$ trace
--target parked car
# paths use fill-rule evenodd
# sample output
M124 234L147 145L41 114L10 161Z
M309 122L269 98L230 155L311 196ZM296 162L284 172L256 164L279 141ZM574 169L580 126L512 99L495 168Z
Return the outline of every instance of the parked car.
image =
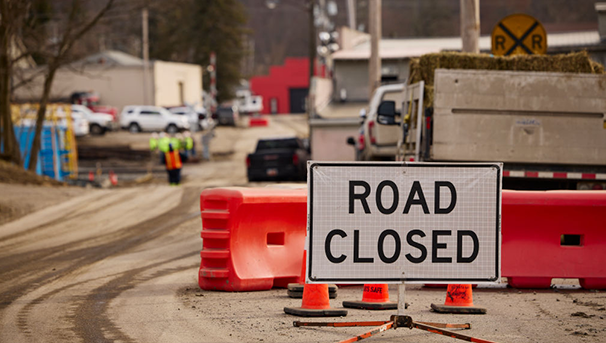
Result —
M81 91L72 93L70 97L70 103L75 104L82 105L88 108L95 113L104 113L112 116L112 120L116 122L117 120L117 108L112 106L103 105L99 105L100 97L98 93L89 91L83 92Z
M211 128L215 125L215 122L211 115L208 115L208 111L204 107L200 107L195 109L198 114L200 121L200 126L202 130L205 130Z
M237 100L239 112L244 114L252 115L250 114L260 113L263 109L263 100L262 96L253 95L250 90L238 90L236 93Z
M248 155L246 160L248 181L275 180L285 180L302 181L306 180L307 174L307 162L310 158L310 154L304 143L301 139L295 137L263 139L258 141L255 152Z
M174 133L185 130L189 130L190 126L188 118L184 116L174 114L161 107L153 106L126 106L122 111L120 118L120 123L122 128L134 133L142 131L162 131L164 130L169 133Z
M85 136L89 134L89 123L87 119L83 115L79 113L72 113L71 116L72 124L72 128L73 132L76 137L80 137ZM60 123L62 125L67 126L65 115L59 113Z
M213 120L206 117L206 112L204 108L198 109L186 106L182 106L180 107L172 107L168 109L171 113L187 117L192 131L201 130L206 130L210 125L209 120Z
M104 135L106 131L110 131L115 128L115 123L113 120L113 116L105 113L96 113L92 111L87 107L82 105L71 105L71 110L73 115L76 114L80 115L88 121L89 125L89 133L96 135Z
M238 120L239 116L238 107L234 105L223 105L218 107L216 111L213 119L217 120L219 125L228 125L235 126Z

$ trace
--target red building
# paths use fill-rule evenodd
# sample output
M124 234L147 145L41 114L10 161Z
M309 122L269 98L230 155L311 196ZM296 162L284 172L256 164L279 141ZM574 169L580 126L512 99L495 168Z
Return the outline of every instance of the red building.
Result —
M263 97L263 109L261 113L266 114L289 113L305 113L305 103L309 89L309 60L306 58L287 58L282 66L271 66L269 75L265 76L257 76L250 79L250 88L253 94L260 95Z

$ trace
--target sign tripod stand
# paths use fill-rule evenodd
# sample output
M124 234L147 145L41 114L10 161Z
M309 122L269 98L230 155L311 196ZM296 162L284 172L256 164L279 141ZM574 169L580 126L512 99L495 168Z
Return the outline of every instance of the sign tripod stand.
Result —
M351 338L338 342L341 343L347 343L359 341L390 329L405 328L411 329L415 328L469 342L486 343L496 343L496 342L474 337L451 331L445 329L471 329L471 323L459 324L450 324L427 322L420 322L414 321L412 317L402 314L405 307L404 296L405 285L403 283L399 285L398 294L398 315L391 315L389 321L370 321L348 322L314 322L294 321L293 325L297 327L358 327L377 326L371 330Z

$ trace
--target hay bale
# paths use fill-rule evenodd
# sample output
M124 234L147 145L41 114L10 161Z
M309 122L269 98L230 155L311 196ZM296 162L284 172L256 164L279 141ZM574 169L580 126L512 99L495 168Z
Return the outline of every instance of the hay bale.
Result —
M425 84L425 106L431 106L433 98L434 73L436 69L504 70L516 71L554 72L577 73L604 74L604 66L590 59L586 51L567 54L553 55L518 55L509 57L484 54L477 54L453 52L447 52L427 54L410 61L410 83L415 83L423 80Z

